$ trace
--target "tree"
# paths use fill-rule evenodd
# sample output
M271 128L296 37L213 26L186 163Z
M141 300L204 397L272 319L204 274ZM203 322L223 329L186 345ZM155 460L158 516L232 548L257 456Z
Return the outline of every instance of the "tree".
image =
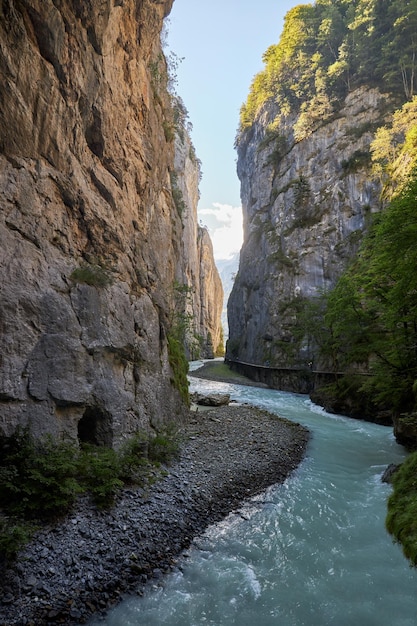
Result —
M417 197L417 171L414 171L409 182L402 191L379 216L370 232L363 242L359 255L338 282L328 299L325 320L333 349L338 355L338 366L345 369L352 365L360 369L366 365L371 375L364 383L363 390L377 403L384 403L392 407L396 413L415 410L417 404L414 390L417 377L417 275L415 269L417 265L417 213L415 209Z
M277 103L283 116L293 113L306 112L314 98L315 106L330 103L331 108L337 108L337 103L342 101L350 89L364 84L380 87L382 91L391 93L403 100L410 99L416 93L417 67L417 0L317 0L315 4L304 4L296 6L287 13L279 43L269 47L263 56L264 70L254 78L248 99L241 111L240 132L250 127L263 104L269 101Z
M374 166L374 172L379 175L384 185L384 198L390 198L397 191L401 190L417 163L417 96L412 101L405 103L402 108L394 113L390 125L379 128L371 145L372 159Z

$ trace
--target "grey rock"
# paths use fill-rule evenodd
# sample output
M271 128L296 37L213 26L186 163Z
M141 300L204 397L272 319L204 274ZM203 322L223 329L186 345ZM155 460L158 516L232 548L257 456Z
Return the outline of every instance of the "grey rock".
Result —
M0 127L8 129L0 144L0 322L0 432L9 435L19 426L28 426L37 437L47 433L75 441L90 430L92 439L117 448L136 430L155 428L180 417L186 408L174 384L167 339L175 313L190 315L190 334L199 333L207 350L217 346L221 333L220 317L223 294L208 233L197 225L198 161L190 157L191 143L185 128L173 143L161 131L172 112L171 97L161 85L157 95L152 87L151 67L164 57L158 43L164 17L169 13L173 0L150 1L124 0L122 12L110 3L99 0L83 3L31 0L4 15L0 23L2 104L0 111ZM185 207L179 216L170 175L175 171ZM178 304L173 293L176 284L189 290L190 299Z
M381 477L382 482L389 483L391 483L394 475L399 468L399 465L391 463L388 466L384 471Z
M361 87L348 95L334 119L327 120L302 141L295 141L293 127L298 117L293 113L283 117L277 130L278 137L267 140L267 129L280 113L275 103L269 101L261 110L251 129L238 140L238 173L241 183L242 208L244 215L244 243L241 251L239 268L228 304L229 330L227 357L264 366L287 367L306 367L312 361L319 367L311 342L301 339L297 309L304 299L311 300L332 287L356 251L366 229L369 215L381 209L381 182L371 173L370 158L351 170L344 166L355 153L366 154L373 138L369 128L385 124L387 111L395 109L395 103L376 89ZM285 143L285 149L278 153L278 142Z

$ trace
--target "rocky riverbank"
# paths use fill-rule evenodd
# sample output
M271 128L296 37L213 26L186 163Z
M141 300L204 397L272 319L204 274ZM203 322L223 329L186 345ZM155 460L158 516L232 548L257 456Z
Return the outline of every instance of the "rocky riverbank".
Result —
M141 593L146 585L161 578L174 567L178 558L196 536L210 524L221 519L245 500L272 484L282 482L297 466L303 457L308 439L308 431L303 427L250 406L231 405L205 411L191 412L186 424L181 428L181 456L169 469L167 475L148 489L125 489L110 512L100 512L94 509L86 499L81 500L76 510L60 524L42 529L22 553L14 566L2 574L1 585L0 626L46 626L56 624L77 625L85 623L94 613L104 613L127 593Z

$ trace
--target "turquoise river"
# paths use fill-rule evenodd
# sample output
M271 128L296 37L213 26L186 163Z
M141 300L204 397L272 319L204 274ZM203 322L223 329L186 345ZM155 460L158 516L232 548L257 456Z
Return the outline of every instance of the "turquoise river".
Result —
M131 597L110 612L105 619L92 625L123 626L417 626L417 570L412 569L385 529L386 502L392 488L381 481L381 475L389 463L400 463L405 456L405 450L395 442L392 429L327 413L304 396L274 390L221 383L190 378L190 390L226 392L235 400L256 405L307 426L312 434L306 457L295 473L284 483L243 504L240 510L231 514L222 522L210 527L204 535L196 538L193 546L181 560L179 568L143 597Z

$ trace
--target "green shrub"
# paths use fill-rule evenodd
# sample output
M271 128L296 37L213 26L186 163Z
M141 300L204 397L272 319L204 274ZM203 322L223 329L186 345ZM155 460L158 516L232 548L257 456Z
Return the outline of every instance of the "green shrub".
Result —
M179 440L174 428L167 428L166 430L158 433L149 439L148 456L150 462L160 464L158 463L168 464L178 457L179 451Z
M80 477L86 488L91 494L94 502L99 509L108 508L114 503L114 499L119 489L123 486L123 482L119 479L120 469L120 460L116 451L110 448L88 444L83 444L82 451L80 458Z
M395 473L392 482L394 490L388 501L388 511L386 519L386 525L387 529L393 536L395 540L401 543L404 554L410 561L413 566L417 566L417 452L410 455Z
M162 463L167 464L178 455L179 441L174 429L170 427L163 431L153 434L139 431L117 451L101 446L83 444L81 450L74 444L53 441L50 436L42 440L35 440L26 429L17 430L13 436L0 438L0 560L10 560L29 539L35 523L55 520L69 512L79 494L89 493L98 509L111 508L118 491L126 484L145 484L149 477L151 468Z
M128 441L123 445L119 452L119 478L126 484L137 484L141 485L145 482L149 472L148 452L149 442L149 436L143 432L138 432Z
M88 264L86 263L75 269L74 269L69 278L75 283L80 283L87 284L91 286L100 287L104 288L112 284L113 280L109 269L99 264Z
M33 528L29 523L22 521L18 521L12 518L6 517L0 517L0 563L12 561L18 553L30 539L33 529Z
M54 518L69 510L73 504L76 497L82 490L77 481L78 466L76 448L73 444L61 443L56 443L49 437L41 441L36 441L32 438L27 430L18 430L9 438L3 438L0 442L0 507L6 507L11 514L22 516L27 519L46 518Z
M371 155L369 151L360 150L356 150L347 160L343 160L341 165L343 169L346 174L353 173L361 169L370 165L371 161Z

